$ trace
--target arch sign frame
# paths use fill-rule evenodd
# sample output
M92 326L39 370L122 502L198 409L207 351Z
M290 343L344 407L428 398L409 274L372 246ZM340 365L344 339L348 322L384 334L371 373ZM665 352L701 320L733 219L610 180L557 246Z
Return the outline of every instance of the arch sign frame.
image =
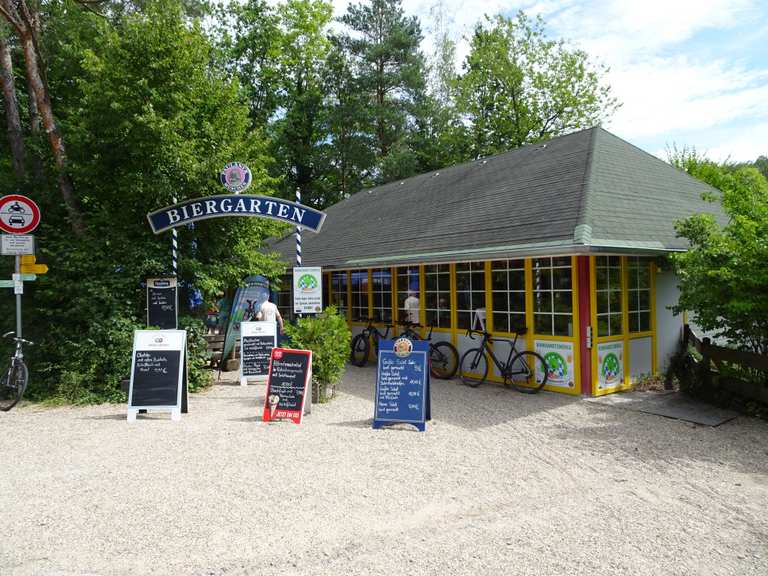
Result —
M320 231L326 216L325 213L298 203L278 198L243 194L223 194L188 200L148 213L147 218L154 234L159 234L179 226L206 219L221 217L240 216L263 217L285 222L316 232Z

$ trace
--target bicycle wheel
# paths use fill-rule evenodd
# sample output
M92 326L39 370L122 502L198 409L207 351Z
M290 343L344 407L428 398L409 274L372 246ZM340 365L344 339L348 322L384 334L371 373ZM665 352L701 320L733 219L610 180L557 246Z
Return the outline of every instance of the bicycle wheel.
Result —
M0 380L0 411L8 411L16 405L21 399L27 385L28 373L27 369L22 360L18 360L13 362Z
M460 376L464 384L473 387L477 387L485 381L488 373L488 362L486 356L483 352L483 348L476 348L468 351L463 355L460 364Z
M451 343L443 341L430 346L430 374L436 378L445 379L451 379L456 373L458 366L458 352Z
M353 365L361 367L367 364L370 345L367 335L363 334L359 334L353 338L351 344L351 348L350 361Z
M504 380L505 384L509 382L520 392L532 394L540 391L546 383L548 378L548 371L546 362L541 355L533 351L522 351L515 356L510 363L508 371Z

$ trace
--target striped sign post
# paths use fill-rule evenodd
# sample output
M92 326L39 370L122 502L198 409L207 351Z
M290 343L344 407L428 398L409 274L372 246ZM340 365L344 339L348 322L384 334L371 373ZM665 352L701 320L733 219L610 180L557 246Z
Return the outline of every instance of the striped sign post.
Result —
M176 228L172 228L172 272L173 276L178 276L178 233ZM172 199L174 206L177 202L177 199L175 195Z
M301 227L297 225L296 228L296 265L300 267L302 266L301 238ZM296 202L301 205L301 193L299 187L296 190Z

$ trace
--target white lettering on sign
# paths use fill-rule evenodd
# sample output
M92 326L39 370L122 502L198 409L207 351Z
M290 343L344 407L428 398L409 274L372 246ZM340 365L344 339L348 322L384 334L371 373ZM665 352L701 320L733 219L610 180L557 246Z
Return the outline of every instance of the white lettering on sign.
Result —
M216 209L216 201L214 200L205 200L206 210L208 214L219 212ZM224 204L222 201L222 210L224 210Z
M240 212L245 213L246 211L245 203L244 199L239 199L235 207L235 212ZM223 205L223 200L222 203Z
M193 216L199 216L203 214L202 204L196 202L191 205L192 211Z
M293 220L295 220L300 223L303 221L304 216L306 212L306 210L294 207L293 210Z
M279 207L278 212L278 216L282 218L288 218L289 214L288 210L288 206L284 204L280 204Z
M172 223L178 222L181 218L178 212L178 210L173 209L168 211L168 215L170 223L174 224Z
M261 214L260 205L261 204L260 200L255 199L251 199L250 202L251 206L250 211L252 212Z
M271 201L265 201L265 205L266 203L268 207L267 212L267 214L271 216L273 215L272 210L275 205L275 202Z
M226 213L230 212L232 208L231 205L231 201L227 198L226 198L221 201L221 208L222 212L226 212Z

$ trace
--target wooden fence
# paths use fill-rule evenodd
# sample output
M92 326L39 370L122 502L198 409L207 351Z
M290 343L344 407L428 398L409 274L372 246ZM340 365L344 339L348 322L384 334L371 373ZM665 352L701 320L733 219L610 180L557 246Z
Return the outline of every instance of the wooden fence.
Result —
M687 323L683 333L683 345L685 350L688 346L693 346L701 355L703 364L708 368L705 372L708 378L716 378L718 385L732 392L744 397L768 403L768 356L723 347L712 344L708 337L699 338ZM751 369L764 372L762 382L746 381L727 375L727 365L735 365L744 369Z

